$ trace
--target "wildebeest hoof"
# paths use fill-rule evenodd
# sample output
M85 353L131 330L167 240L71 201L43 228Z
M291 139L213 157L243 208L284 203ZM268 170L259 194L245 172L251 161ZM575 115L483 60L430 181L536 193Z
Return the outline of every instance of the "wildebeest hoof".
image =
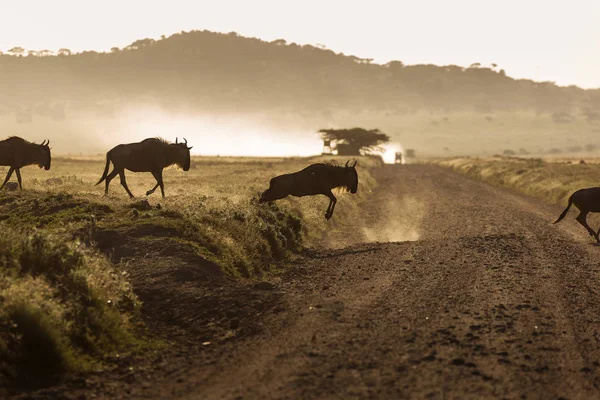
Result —
M8 182L4 185L4 189L8 191L16 191L19 187L17 183L15 182Z
M325 215L325 219L328 220L332 217L332 214L326 213Z
M146 196L148 196L154 193L153 192L153 191L150 190L146 192Z

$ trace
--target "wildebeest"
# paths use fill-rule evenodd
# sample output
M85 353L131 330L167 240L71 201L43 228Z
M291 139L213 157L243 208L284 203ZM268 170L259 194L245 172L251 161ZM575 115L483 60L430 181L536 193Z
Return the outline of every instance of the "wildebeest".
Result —
M281 175L271 179L269 188L261 194L259 201L260 203L282 199L290 195L298 197L321 194L326 196L331 200L325 214L325 219L330 219L333 214L337 199L332 193L332 189L340 187L344 188L354 195L357 191L358 185L358 175L355 168L356 160L353 165L349 166L349 161L347 161L344 167L327 163L317 163L309 166L300 171L293 173Z
M22 190L22 181L20 172L20 168L30 165L37 165L41 168L49 170L51 166L51 154L49 146L49 140L46 140L41 144L32 143L20 137L13 136L1 141L0 142L0 165L10 167L6 177L0 189L4 187L9 180L14 170L16 174L19 186Z
M192 147L187 147L187 141L184 137L185 142L179 143L177 139L175 143L170 143L161 138L149 138L137 143L123 144L116 146L107 152L105 169L101 178L96 185L105 181L105 194L107 195L110 182L116 175L120 175L120 182L130 197L134 197L127 185L125 177L125 169L134 172L151 172L157 182L156 186L152 189L147 191L146 195L149 196L160 186L162 197L165 198L164 186L162 174L163 169L169 166L176 164L185 171L190 170L190 150ZM113 162L114 167L110 174L108 173L110 162Z
M568 204L566 208L554 223L555 224L561 221L565 217L571 206L573 204L580 210L580 214L575 219L588 231L589 235L593 237L600 243L599 235L600 231L596 232L587 224L586 218L588 213L593 212L600 212L600 187L594 187L592 188L586 188L578 190L571 195L568 200Z

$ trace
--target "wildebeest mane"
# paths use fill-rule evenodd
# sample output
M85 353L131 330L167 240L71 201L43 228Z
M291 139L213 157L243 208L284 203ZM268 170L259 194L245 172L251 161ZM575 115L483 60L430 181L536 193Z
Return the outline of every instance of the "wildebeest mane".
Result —
M2 140L0 140L0 142L6 142L8 143L15 142L27 145L40 145L40 144L32 142L29 141L21 137L12 135L14 136L10 136L6 139ZM44 146L46 141L44 140L41 145Z
M161 144L166 145L170 145L171 143L165 139L158 136L154 138L148 138L143 140L142 142L152 141L156 140L157 141Z
M345 168L345 166L340 165L333 161L328 161L330 162L324 162L322 163L330 167L340 168L341 169Z
M8 138L3 141L8 142L12 141L19 142L26 144L30 144L32 143L27 140L17 136L9 136Z

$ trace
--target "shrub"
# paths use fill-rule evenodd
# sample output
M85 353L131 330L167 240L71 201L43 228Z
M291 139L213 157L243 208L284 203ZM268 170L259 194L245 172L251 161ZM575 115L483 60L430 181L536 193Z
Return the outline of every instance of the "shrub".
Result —
M113 352L123 350L137 343L132 332L132 319L137 317L139 302L122 274L117 273L109 262L103 257L77 242L66 242L59 237L40 232L29 234L21 233L2 226L3 234L0 238L0 380L13 383L28 385L56 380L66 372L90 368L94 361Z

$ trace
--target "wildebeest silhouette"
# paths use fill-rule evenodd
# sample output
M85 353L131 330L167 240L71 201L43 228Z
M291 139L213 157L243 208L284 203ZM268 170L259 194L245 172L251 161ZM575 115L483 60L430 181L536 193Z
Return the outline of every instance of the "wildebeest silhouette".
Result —
M49 170L51 166L51 152L49 146L49 140L46 140L41 144L32 143L20 137L13 136L1 141L0 142L0 165L6 166L10 167L6 177L0 189L4 187L9 180L14 170L16 174L19 186L22 190L22 181L20 172L20 168L30 165L37 165L41 168Z
M164 186L162 174L163 169L169 166L176 164L185 171L190 170L190 150L192 147L187 147L187 141L184 137L185 142L179 143L177 139L175 143L170 143L161 138L149 138L137 143L123 144L116 146L107 152L105 169L101 178L96 185L105 181L105 195L107 195L110 182L116 175L120 175L120 182L130 197L134 197L127 185L125 175L125 169L134 172L151 172L157 182L156 186L152 189L147 191L146 195L149 196L160 186L162 197L165 198ZM113 162L114 167L110 174L108 173L110 162Z
M322 194L329 198L330 202L325 214L327 220L332 217L337 200L333 194L332 189L341 187L353 194L357 193L358 183L358 175L355 168L356 162L350 166L348 160L344 166L340 166L327 163L317 163L309 166L300 171L293 173L281 175L271 179L269 188L260 195L259 203L281 199L290 195L298 197Z
M567 214L572 204L573 204L580 210L580 214L575 219L588 231L589 235L595 238L598 243L600 243L599 235L600 231L596 232L587 224L586 218L588 213L593 212L600 212L600 187L594 187L592 188L586 188L578 190L571 195L568 200L568 205L556 221L552 222L555 224L561 221Z

